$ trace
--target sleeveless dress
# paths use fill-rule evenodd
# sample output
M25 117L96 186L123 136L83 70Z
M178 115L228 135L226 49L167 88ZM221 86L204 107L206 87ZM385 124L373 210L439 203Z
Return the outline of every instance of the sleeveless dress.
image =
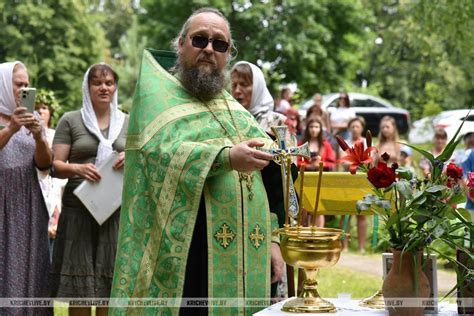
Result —
M0 297L10 297L14 298L27 297L39 297L44 298L48 296L48 272L49 266L48 243L48 214L38 180L34 162L35 141L26 128L22 127L0 151L0 293ZM0 315L52 315L52 308L7 308L0 310Z

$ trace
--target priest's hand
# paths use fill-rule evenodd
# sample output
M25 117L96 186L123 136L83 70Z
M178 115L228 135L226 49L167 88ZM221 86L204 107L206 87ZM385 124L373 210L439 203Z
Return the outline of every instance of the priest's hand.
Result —
M234 146L230 150L230 162L233 169L239 172L249 172L262 169L268 165L271 160L273 160L273 156L271 154L255 149L255 147L260 147L264 145L264 142L256 139L251 139L251 140L242 142Z
M272 272L271 283L274 283L282 280L283 271L284 267L284 261L281 254L280 245L277 243L272 242L271 245L271 260Z

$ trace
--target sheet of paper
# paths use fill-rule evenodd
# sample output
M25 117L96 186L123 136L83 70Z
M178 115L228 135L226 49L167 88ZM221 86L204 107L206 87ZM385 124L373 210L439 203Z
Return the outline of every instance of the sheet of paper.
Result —
M122 196L123 174L123 170L114 170L112 167L119 155L117 152L113 152L98 168L98 170L101 175L101 180L95 183L85 180L74 190L74 193L88 209L97 222L101 225L120 207Z

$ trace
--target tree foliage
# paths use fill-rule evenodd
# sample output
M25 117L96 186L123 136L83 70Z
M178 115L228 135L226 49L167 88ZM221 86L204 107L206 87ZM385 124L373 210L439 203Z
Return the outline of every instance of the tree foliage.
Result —
M379 95L410 111L414 118L453 108L464 108L474 103L473 70L474 42L474 2L466 0L320 0L316 1L296 0L190 0L185 2L172 0L27 0L0 2L1 17L0 61L21 59L28 67L33 86L54 90L64 110L80 108L82 76L89 65L102 60L111 63L120 75L120 101L125 110L130 108L143 48L147 46L159 49L171 49L171 41L178 33L183 23L194 10L204 6L217 7L229 19L237 49L232 63L238 60L247 60L262 66L271 91L275 92L282 84L297 83L300 96L306 97L316 92L361 91Z
M60 1L45 0L41 1L0 2L0 10L2 14L0 25L2 32L0 39L0 60L20 60L25 63L28 69L32 86L50 89L56 92L63 110L68 110L79 107L82 99L81 86L83 74L90 64L97 61L104 52L103 47L104 39L102 31L98 29L94 19L86 14L86 6L80 1L58 0Z
M143 50L147 44L147 38L139 34L137 18L134 15L131 26L124 35L120 38L118 50L120 51L120 58L116 59L112 64L119 76L119 92L120 96L119 100L121 104L121 109L127 112L129 112L132 106L133 96L138 77L137 73L139 69Z
M308 95L318 91L329 92L355 79L354 75L362 62L368 36L364 28L371 19L371 12L364 9L360 1L344 0L330 1L281 0L283 1L210 1L206 3L220 9L229 20L237 48L236 60L247 60L267 67L268 84L275 88L278 84L294 82ZM157 48L170 49L169 42L178 34L179 29L191 12L203 5L203 1L190 1L186 7L173 0L155 1L141 1L148 14L141 17L144 32L150 39L150 43Z
M472 75L474 38L472 33L474 10L474 3L470 1L455 0L447 1L436 0L432 1L374 1L366 1L373 9L377 19L374 28L380 39L381 44L375 47L372 53L374 61L368 67L369 83L377 86L380 95L409 110L415 118L432 114L446 109L465 108L473 103L473 79Z

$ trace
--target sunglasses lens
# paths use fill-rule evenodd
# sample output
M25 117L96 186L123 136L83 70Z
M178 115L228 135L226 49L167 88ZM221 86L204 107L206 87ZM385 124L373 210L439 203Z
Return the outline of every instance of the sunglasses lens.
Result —
M203 49L204 48L208 45L208 38L200 36L194 36L192 39L192 45L197 48Z
M212 42L212 46L215 51L223 53L227 51L229 47L229 43L225 42L226 41L215 39L217 40L211 40ZM210 40L208 38L201 36L195 36L193 37L192 38L192 45L197 48L204 49L208 44Z
M213 49L218 52L224 53L225 51L226 53L229 47L229 44L226 42L222 40L213 40Z

